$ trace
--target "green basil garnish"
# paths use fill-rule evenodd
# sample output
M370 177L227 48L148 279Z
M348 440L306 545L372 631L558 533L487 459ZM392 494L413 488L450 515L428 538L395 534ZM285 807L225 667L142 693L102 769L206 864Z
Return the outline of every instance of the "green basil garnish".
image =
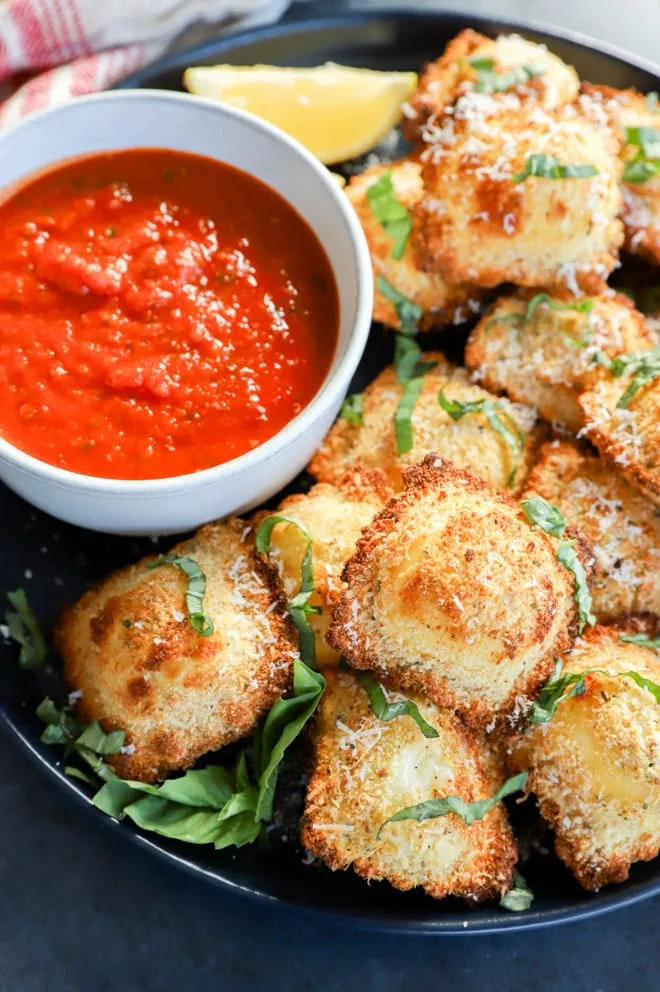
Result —
M488 398L471 401L450 400L444 393L442 388L438 394L438 401L443 410L456 422L466 415L476 413L482 413L490 426L505 442L512 452L514 464L507 481L507 485L511 488L514 484L525 443L525 436L513 419L498 408L497 404Z
M558 507L549 503L541 496L535 494L521 501L521 506L529 522L539 527L551 536L559 538L563 535L566 525L566 519Z
M103 761L103 757L119 753L124 744L125 732L120 730L105 734L97 720L85 725L78 722L73 715L70 706L59 707L47 696L35 711L37 715L46 725L40 739L46 744L65 746L65 758L75 753L89 766L98 778L106 780L116 777L114 771Z
M412 718L425 738L439 738L439 732L428 723L422 716L417 705L411 699L388 703L383 688L371 673L364 671L356 671L355 674L361 686L367 694L372 711L377 718L386 722L402 716L408 716Z
M403 387L403 392L394 415L394 425L397 454L401 455L411 450L414 444L414 438L412 422L412 416L415 405L423 387L423 377L418 377L409 380Z
M192 557L180 556L174 553L169 553L146 565L149 570L166 565L172 565L183 571L187 578L186 603L190 623L197 634L206 637L211 636L214 631L213 621L203 611L203 602L206 589L206 577L199 565Z
M397 260L403 256L412 226L412 220L408 211L397 199L392 180L391 170L387 169L367 190L367 198L373 215L393 241L392 257Z
M609 371L613 377L632 376L632 380L616 404L617 409L624 409L628 407L632 399L643 386L660 376L660 347L647 351L638 351L620 355L609 361L600 361Z
M593 626L598 620L591 611L592 605L592 599L587 580L586 573L575 550L575 541L565 540L558 545L556 552L556 559L573 574L575 586L574 598L578 608L578 615L579 619L578 626L579 634L583 631L586 625Z
M517 870L514 870L512 888L500 899L500 907L513 912L525 911L530 908L534 900L534 894L524 878Z
M620 640L624 642L630 643L649 648L660 650L660 637L652 638L642 633L636 634L624 634L620 635Z
M400 323L400 333L413 335L417 333L417 323L423 315L423 309L396 289L384 276L378 274L376 282L376 289L392 303Z
M658 92L654 91L650 91L645 97L646 104L649 111L655 111L658 107L659 96Z
M385 826L390 823L411 819L420 822L430 818L437 818L454 812L469 826L476 821L482 819L501 799L525 788L529 772L523 772L509 778L492 797L472 802L467 802L458 796L448 796L441 799L433 799L402 809L389 818L380 826L376 836L377 841Z
M562 659L556 658L552 675L541 691L537 699L533 702L528 715L528 725L548 723L552 719L559 704L573 697L584 695L587 689L585 677L590 674L600 674L612 678L630 678L633 682L653 695L656 701L660 703L660 686L645 677L634 671L615 673L599 668L589 668L580 673L567 673L562 675Z
M7 593L7 598L15 612L6 611L5 617L10 637L20 645L19 664L22 668L29 669L36 668L44 664L48 651L47 645L38 623L28 603L24 589L18 589Z
M363 426L363 397L361 393L348 395L344 400L340 410L339 417L346 420L353 425L359 426Z
M292 517L280 514L275 514L265 519L259 527L256 537L256 548L259 553L269 555L272 532L279 522L296 526L306 541L306 546L301 565L301 585L299 591L288 603L289 613L298 633L300 656L304 663L312 669L316 669L315 636L308 619L309 614L321 614L321 607L309 605L309 599L315 591L313 568L312 537L306 527Z
M642 184L660 173L660 129L646 126L640 127L625 127L625 142L639 149L637 155L625 163L622 176L623 181L634 184Z
M479 57L465 60L477 72L477 80L475 84L475 91L482 93L489 93L503 92L519 85L523 85L532 78L543 74L546 70L541 64L530 63L499 74L495 70L495 62L493 58Z
M533 154L527 158L524 171L514 175L512 181L516 184L532 176L550 179L581 178L591 177L598 174L599 170L590 164L564 165L555 156L546 154Z

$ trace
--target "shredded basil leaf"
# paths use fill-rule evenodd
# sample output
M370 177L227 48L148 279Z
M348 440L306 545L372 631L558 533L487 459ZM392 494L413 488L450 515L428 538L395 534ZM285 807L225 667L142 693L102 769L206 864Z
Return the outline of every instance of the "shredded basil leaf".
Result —
M549 294L543 292L535 295L530 299L524 313L513 313L498 315L489 319L484 328L485 333L489 324L498 322L518 324L522 324L531 320L539 306L544 305L555 311L573 311L590 315L592 311L593 301L589 298L572 303L561 303L554 300ZM583 347L590 343L593 337L593 329L589 321L586 336L580 340L567 337L568 341L578 347Z
M180 556L174 553L169 553L147 564L148 570L165 565L172 565L183 571L187 578L186 603L190 623L197 634L206 637L211 636L214 631L214 624L210 617L204 613L204 597L206 589L206 577L199 565L192 557Z
M620 640L624 642L631 643L641 646L660 650L660 637L652 638L648 637L646 634L641 633L637 634L624 634L620 635Z
M654 91L649 91L651 92L647 93L645 99L648 110L652 111L656 110L658 106L659 96L658 92Z
M524 911L530 908L534 900L534 894L524 878L516 869L514 871L512 888L500 899L500 906L505 909L514 912Z
M590 164L571 164L563 165L555 156L546 154L533 154L527 158L525 170L514 175L512 181L516 184L532 176L551 179L582 178L591 177L598 174L599 170Z
M16 612L6 612L5 617L10 637L20 645L19 666L26 669L34 669L44 664L48 651L46 642L38 623L28 603L24 589L18 589L6 594L8 601Z
M609 361L606 366L613 377L632 376L631 381L615 406L619 409L626 409L635 395L648 383L660 376L660 347L647 351L638 351L620 355Z
M541 496L534 494L521 501L521 506L529 522L539 527L551 536L559 538L563 535L566 525L566 519L558 507L548 502Z
M559 544L556 551L556 559L573 574L575 585L574 597L578 608L579 622L577 626L580 634L586 625L593 626L598 620L591 611L592 605L592 599L587 580L586 573L575 551L575 542L566 540Z
M392 303L400 323L400 332L404 334L417 334L417 323L423 315L423 309L418 305L401 293L386 279L382 275L378 275L376 282L376 289Z
M559 704L573 697L584 695L587 689L585 677L590 674L600 674L610 678L628 678L641 688L651 693L657 702L660 702L660 686L635 671L613 672L598 668L589 668L580 673L567 673L562 675L562 661L557 657L552 675L529 710L528 717L528 725L548 723L553 717Z
M68 706L58 707L54 701L47 696L37 708L36 714L46 725L41 736L43 742L50 745L60 745L65 747L65 757L76 752L101 780L109 780L117 777L112 769L102 760L105 756L119 753L126 737L124 731L118 730L106 734L96 720L86 726L76 720Z
M414 439L412 421L412 416L416 402L423 388L423 377L418 377L409 380L405 385L394 416L394 424L397 454L401 455L413 449Z
M660 129L646 126L639 127L625 127L625 142L638 149L637 155L625 163L622 176L623 181L634 184L642 184L660 173Z
M443 410L456 422L466 415L474 413L482 413L490 426L504 441L511 451L513 458L513 467L508 478L507 483L510 489L514 484L525 443L525 435L512 418L498 408L498 404L487 398L471 401L450 400L441 388L438 394L438 401Z
M409 699L391 703L387 701L383 688L370 672L356 670L355 674L360 684L368 696L372 711L377 718L386 722L401 716L408 716L412 718L419 728L425 738L439 738L439 732L423 718L416 703Z
M361 393L348 395L344 400L341 407L339 417L356 426L363 426L363 397Z
M315 645L315 636L308 619L308 614L320 614L321 608L309 605L309 599L315 591L315 585L313 572L312 539L306 527L292 517L275 513L264 520L257 531L256 540L256 548L259 553L269 555L272 532L277 524L282 523L296 526L306 541L306 546L301 565L301 585L299 591L288 603L288 610L299 636L299 646L300 656L304 663L313 669L317 669Z
M544 66L538 63L530 63L499 74L495 70L495 62L493 58L477 57L466 60L468 65L475 69L477 76L477 80L475 84L475 91L482 93L488 93L503 92L519 85L523 85L532 78L541 75L545 72Z
M377 841L385 826L390 823L410 819L420 822L430 818L435 818L454 813L462 818L465 823L469 826L476 821L482 819L501 799L525 788L529 772L522 772L506 780L502 787L490 798L469 802L457 796L448 796L441 799L433 799L402 809L389 818L380 826L376 836Z
M391 170L387 169L367 190L367 197L372 213L388 235L393 240L392 257L397 260L403 257L412 226L412 220L408 211L397 199L392 180Z

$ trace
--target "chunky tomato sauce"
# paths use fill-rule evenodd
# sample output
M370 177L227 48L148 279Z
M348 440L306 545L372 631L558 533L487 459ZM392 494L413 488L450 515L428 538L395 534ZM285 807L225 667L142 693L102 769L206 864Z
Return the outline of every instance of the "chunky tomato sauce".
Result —
M0 205L0 433L13 444L47 462L79 473L116 479L147 479L174 476L211 467L249 451L279 431L310 401L322 383L334 353L338 327L338 301L333 275L322 246L302 218L278 195L257 180L225 164L189 154L155 149L141 149L102 154L65 164L33 180Z

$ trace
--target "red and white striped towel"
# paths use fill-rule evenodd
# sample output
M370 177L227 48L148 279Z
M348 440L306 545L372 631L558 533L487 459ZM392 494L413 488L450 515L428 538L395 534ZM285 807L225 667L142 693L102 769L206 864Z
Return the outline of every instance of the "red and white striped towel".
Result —
M30 113L68 100L76 96L104 89L162 53L191 26L203 24L252 25L276 20L288 6L288 0L0 0L0 101L0 127L5 127Z

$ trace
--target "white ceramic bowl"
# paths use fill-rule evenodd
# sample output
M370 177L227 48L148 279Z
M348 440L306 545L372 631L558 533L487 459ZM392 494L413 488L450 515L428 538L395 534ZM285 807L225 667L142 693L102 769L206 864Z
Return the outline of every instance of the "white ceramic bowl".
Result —
M278 192L302 215L324 245L337 282L340 307L340 324L337 348L329 373L316 396L282 431L249 453L210 469L179 477L142 481L111 480L78 474L44 463L0 438L0 478L12 489L37 507L63 520L92 529L121 534L164 534L188 530L206 521L250 509L274 494L304 468L334 419L365 347L371 319L373 286L369 252L363 233L349 202L323 166L295 140L252 115L199 97L161 91L138 90L110 92L83 98L33 116L0 136L0 186L14 183L59 160L104 150L134 147L163 147L196 153L227 162L254 175Z

